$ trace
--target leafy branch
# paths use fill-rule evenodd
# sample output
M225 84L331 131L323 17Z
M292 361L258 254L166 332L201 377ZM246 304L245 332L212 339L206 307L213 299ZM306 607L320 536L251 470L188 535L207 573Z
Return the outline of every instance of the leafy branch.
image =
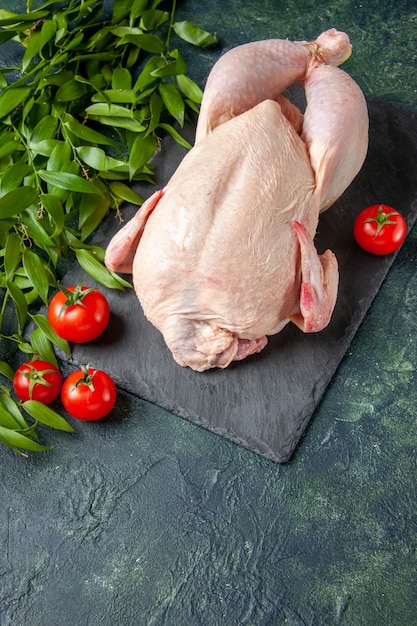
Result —
M153 183L152 157L160 148L162 135L170 134L182 147L191 147L180 132L192 112L198 112L202 94L200 87L187 75L186 63L174 41L205 47L216 43L216 36L187 21L175 22L176 1L171 2L169 11L160 8L161 0L117 0L109 19L104 14L104 3L96 0L45 1L33 10L33 0L27 0L27 11L21 15L0 9L0 45L16 46L22 60L17 66L0 67L0 292L3 301L0 308L0 340L14 341L23 352L53 360L53 344L69 353L69 346L53 333L45 316L33 313L42 302L47 304L51 290L56 288L61 268L74 257L88 274L109 288L124 289L131 285L104 266L104 249L89 243L90 237L111 210L120 215L120 207L125 201L139 205L144 201L131 186L137 181ZM10 307L14 312L14 332L4 333L5 314ZM29 318L36 325L29 340L22 335ZM0 428L11 428L4 414L0 409ZM0 365L0 374L8 371L4 360ZM0 391L0 405L6 396L3 387Z

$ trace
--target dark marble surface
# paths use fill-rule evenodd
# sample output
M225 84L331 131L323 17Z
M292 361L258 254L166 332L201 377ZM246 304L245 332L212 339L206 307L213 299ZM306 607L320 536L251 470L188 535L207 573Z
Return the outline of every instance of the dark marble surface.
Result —
M198 626L271 625L414 626L417 595L417 504L416 377L417 227L412 229L312 420L290 464L277 465L121 390L117 409L110 419L94 424L77 424L77 434L47 433L54 448L50 453L21 458L4 447L0 448L0 622L3 626L194 625ZM307 40L332 25L350 34L355 52L345 66L368 95L416 112L415 51L417 16L414 2L309 2L186 0L179 3L179 14L218 32L223 49L245 41L273 36ZM222 48L197 52L188 59L191 72L202 82Z

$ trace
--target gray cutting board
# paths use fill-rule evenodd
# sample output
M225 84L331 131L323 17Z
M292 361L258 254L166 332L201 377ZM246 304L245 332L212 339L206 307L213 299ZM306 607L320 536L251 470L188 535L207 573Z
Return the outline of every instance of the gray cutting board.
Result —
M133 290L122 293L104 289L110 303L112 314L110 324L104 335L94 342L73 347L73 364L92 363L111 374L119 386L179 416L187 419L276 462L285 462L289 460L307 425L390 267L396 254L384 257L370 255L357 247L351 234L354 217L365 206L380 202L393 206L403 213L410 228L417 215L417 120L415 115L373 100L369 102L370 124L370 145L367 160L361 172L341 199L321 217L315 243L320 253L329 246L338 257L340 272L340 286L337 304L330 324L321 334L305 335L290 323L279 335L271 338L267 347L259 354L221 370L212 370L202 373L182 368L175 363L160 334L144 317ZM157 162L158 186L165 184L185 152L171 141L167 141ZM95 236L95 242L104 247L118 227L117 220L110 218ZM62 282L67 285L83 280L88 284L95 284L79 266L74 266ZM148 187L134 187L145 196L149 196L154 189ZM129 219L135 209L128 206L124 218Z

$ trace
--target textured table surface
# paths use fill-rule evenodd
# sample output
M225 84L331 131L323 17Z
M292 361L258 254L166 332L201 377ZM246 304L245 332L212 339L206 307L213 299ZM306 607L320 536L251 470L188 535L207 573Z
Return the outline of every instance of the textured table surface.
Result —
M417 502L416 375L417 227L412 229L335 375L290 463L276 464L120 389L118 407L110 419L94 424L77 424L77 434L47 433L55 448L47 454L21 458L4 447L0 448L0 625L5 626L188 625L192 626L281 625L414 626L417 595ZM416 61L417 15L414 2L373 1L365 3L290 1L185 0L179 4L178 18L191 19L208 30L217 30L222 46L215 50L197 50L188 59L190 73L203 85L207 72L224 49L250 40L271 37L310 39L332 25L349 33L355 50L345 67L369 97L399 106L412 113L417 111L415 71Z

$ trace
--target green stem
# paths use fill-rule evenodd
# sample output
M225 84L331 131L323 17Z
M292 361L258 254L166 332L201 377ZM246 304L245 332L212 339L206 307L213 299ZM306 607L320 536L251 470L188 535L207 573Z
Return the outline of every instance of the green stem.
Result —
M10 297L10 294L8 289L6 287L4 297L0 313L0 325L4 318L7 303ZM0 335L0 336L4 336L2 335Z
M170 43L171 35L173 30L174 20L176 9L176 0L172 0L172 7L170 15L170 20L166 41L166 49L168 55L169 53L170 47Z
M24 147L26 151L28 158L28 166L29 164L34 174L35 184L36 188L40 195L42 192L42 187L40 178L37 171L31 151L22 133L18 129L15 125L12 125L14 131L18 137L20 142Z

